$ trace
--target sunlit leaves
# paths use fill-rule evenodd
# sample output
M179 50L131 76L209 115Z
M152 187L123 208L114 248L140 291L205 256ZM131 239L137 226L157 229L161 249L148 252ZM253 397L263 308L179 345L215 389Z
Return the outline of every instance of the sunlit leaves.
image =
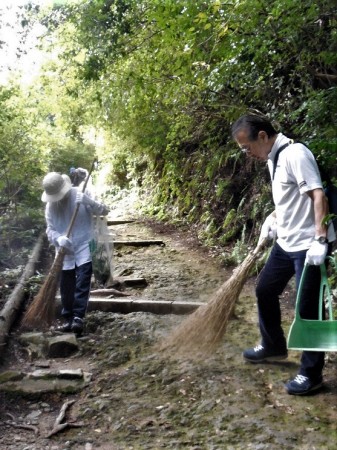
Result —
M107 141L107 160L114 164L116 179L121 185L131 179L157 193L156 201L173 205L175 213L194 221L206 216L209 224L221 226L226 215L240 206L240 196L249 183L254 185L243 213L254 224L262 214L267 193L260 204L261 183L256 175L261 169L239 157L230 135L230 124L246 109L259 110L278 120L284 132L291 131L311 142L316 153L331 163L334 150L326 144L336 142L336 99L337 53L336 12L333 0L319 2L291 0L231 0L227 2L196 0L90 0L58 8L44 20L55 33L50 40L58 52L59 59L52 70L54 79L47 70L41 92L50 102L49 109L59 133L63 130L66 144L76 152L76 142L81 142L83 131L89 128L103 130Z
M34 200L34 189L36 185L35 180L41 173L41 166L40 162L41 156L39 151L35 146L30 130L36 125L36 118L25 99L19 95L19 90L8 88L1 88L1 100L0 153L0 202L10 202L17 203L19 196L21 199L32 197Z

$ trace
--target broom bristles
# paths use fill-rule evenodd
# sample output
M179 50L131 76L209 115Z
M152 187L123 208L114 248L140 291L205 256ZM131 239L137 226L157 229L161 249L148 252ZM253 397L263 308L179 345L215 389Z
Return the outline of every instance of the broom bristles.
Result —
M54 319L55 315L55 299L58 288L59 276L63 263L65 251L61 248L56 257L49 273L47 277L36 296L34 298L27 310L22 321L22 325L29 328L33 327L37 327L41 328L50 325Z
M175 356L180 356L199 357L213 352L222 340L224 335L231 315L237 300L256 260L265 243L264 240L253 252L249 254L238 268L236 268L231 277L219 288L211 299L208 304L200 307L192 314L186 318L160 346L160 349Z

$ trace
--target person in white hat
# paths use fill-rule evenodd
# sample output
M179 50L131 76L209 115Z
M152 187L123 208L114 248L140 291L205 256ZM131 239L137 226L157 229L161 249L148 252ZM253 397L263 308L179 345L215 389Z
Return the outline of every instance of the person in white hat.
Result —
M87 195L82 193L78 188L72 186L70 178L66 175L55 172L50 172L44 178L42 183L44 191L41 200L46 203L45 216L47 226L46 231L49 242L54 245L57 253L60 247L65 247L66 251L60 278L60 290L62 306L62 316L65 320L64 324L57 328L60 332L73 332L79 335L83 333L84 322L90 291L92 271L92 261L89 244L93 236L93 215L107 215L109 210L105 205L94 200ZM80 204L76 218L69 237L66 236L70 222L77 204Z

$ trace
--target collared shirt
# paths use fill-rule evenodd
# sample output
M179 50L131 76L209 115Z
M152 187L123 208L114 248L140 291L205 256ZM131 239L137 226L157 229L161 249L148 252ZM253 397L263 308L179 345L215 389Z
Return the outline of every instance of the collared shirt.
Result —
M272 193L275 207L277 222L277 242L284 251L291 252L305 250L309 248L315 236L315 221L313 200L305 193L314 189L323 189L322 183L318 167L312 152L307 147L300 143L292 143L280 152L278 159L274 177L272 181ZM271 177L273 173L275 155L280 147L291 140L280 132L268 156L268 167ZM336 237L331 224L328 230L328 237L329 241L333 241Z
M81 265L91 261L91 255L89 247L89 243L93 238L93 215L107 215L108 213L106 206L98 202L94 201L92 206L80 204L78 212L69 238L72 242L73 252L66 253L63 265L63 270L69 270ZM77 188L73 187L70 191L69 196L62 201L51 203L47 203L45 211L45 215L47 226L46 232L49 242L55 246L57 252L59 249L57 242L57 238L62 235L66 235L68 227L70 223L76 207L75 199L76 199Z

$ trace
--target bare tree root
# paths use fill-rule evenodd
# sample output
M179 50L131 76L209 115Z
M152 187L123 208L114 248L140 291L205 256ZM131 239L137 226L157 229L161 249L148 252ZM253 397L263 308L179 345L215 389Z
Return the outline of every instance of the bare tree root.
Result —
M22 424L16 422L13 415L9 413L6 414L13 420L9 420L2 422L5 423L7 425L9 425L15 428L19 428L28 430L33 431L36 436L37 434L38 436L39 432L38 428L32 425Z
M49 438L54 435L68 427L80 427L84 426L84 423L66 422L62 422L65 418L67 409L75 402L74 400L70 400L70 401L65 402L62 406L59 414L56 419L54 423L53 430L52 428L51 432L46 435L46 438Z

